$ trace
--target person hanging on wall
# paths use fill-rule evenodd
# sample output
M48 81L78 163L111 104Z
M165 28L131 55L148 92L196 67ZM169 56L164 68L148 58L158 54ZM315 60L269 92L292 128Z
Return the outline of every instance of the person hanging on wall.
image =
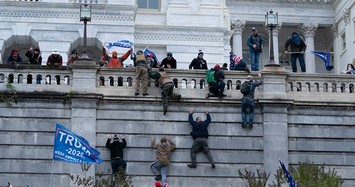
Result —
M192 146L190 150L191 162L191 163L187 165L187 166L191 168L195 168L197 167L196 156L198 152L202 151L208 158L211 164L212 168L215 168L215 163L211 154L208 146L207 139L209 135L208 130L207 128L211 121L211 117L207 110L205 112L207 119L204 121L202 121L201 117L196 117L196 121L193 120L193 111L191 110L189 114L189 123L190 123L192 127L192 131L190 134L192 137L194 141Z
M253 128L254 110L254 94L255 88L259 86L263 83L263 79L261 75L261 72L259 72L259 81L256 81L254 82L251 75L249 75L247 76L247 80L243 83L240 90L243 95L242 102L242 111L241 109L242 116L242 120L243 120L242 124L242 128L244 128L248 127L251 129ZM247 117L246 110L248 106L250 112L249 121L247 121Z
M208 69L207 65L207 61L203 58L204 54L201 49L200 51L199 49L198 56L198 57L193 59L189 66L189 69Z
M165 137L161 138L160 143L156 144L155 140L157 139L153 136L151 142L151 147L155 148L156 150L156 161L155 161L150 165L152 172L156 175L155 180L160 180L160 178L164 187L167 182L166 177L170 160L171 153L175 148L176 147L174 142L170 139L166 138Z
M40 53L40 49L38 48L29 47L31 48L26 52L25 56L29 58L29 64L36 65L41 65L42 63L42 58Z
M164 69L165 68L160 67L159 70L159 72L152 72L150 68L148 70L149 77L157 80L161 89L162 100L163 104L163 113L164 115L167 113L168 105L168 101L169 97L174 100L180 101L181 97L181 95L179 94L175 94L173 91L175 86L173 81Z
M119 137L116 133L113 137L109 136L106 142L106 146L110 151L111 164L112 174L113 176L118 175L122 181L123 180L125 179L125 173L127 164L123 158L123 150L127 145L126 140L124 135L121 136L121 142Z
M257 29L254 27L252 27L252 31L251 35L248 36L247 40L247 44L249 47L250 58L251 64L251 70L254 71L259 71L259 64L260 54L262 53L262 49L264 44L264 40L262 36L257 33Z
M289 37L285 43L284 47L285 49L285 54L288 54L288 48L290 45L291 51L291 60L292 70L293 72L297 72L297 66L296 62L297 58L300 64L301 70L304 74L306 71L306 67L304 59L304 54L307 46L304 41L302 37L296 32L292 32L290 37Z

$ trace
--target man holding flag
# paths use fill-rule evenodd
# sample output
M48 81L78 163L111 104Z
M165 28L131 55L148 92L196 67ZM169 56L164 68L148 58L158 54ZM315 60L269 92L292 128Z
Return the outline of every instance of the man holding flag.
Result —
M109 43L107 43L103 44L103 57L109 62L107 65L107 67L114 68L120 68L124 67L123 65L123 61L127 59L131 53L132 51L132 49L133 43L127 40L118 40L120 41ZM119 57L117 51L112 51L112 57L111 57L107 54L107 50L109 50L114 47L117 47L130 48L126 53Z

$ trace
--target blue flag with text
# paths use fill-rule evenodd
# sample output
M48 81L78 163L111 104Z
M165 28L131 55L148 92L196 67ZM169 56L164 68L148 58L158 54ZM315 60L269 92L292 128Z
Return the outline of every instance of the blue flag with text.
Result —
M88 141L84 138L75 134L63 126L57 123L56 126L55 136L54 140L53 159L78 164L100 164L103 160L99 158L100 152L90 146Z
M323 60L325 64L325 69L326 67L327 71L331 71L334 67L330 62L331 58L330 60L330 54L332 53L328 52L324 52L312 51L311 52L322 60Z
M292 176L285 166L283 162L280 160L279 161L284 172L285 176L287 179L288 183L290 187L298 187Z
M109 42L105 43L105 47L108 49L112 48L113 47L131 48L133 46L133 42L132 42L128 40L120 40L118 41L109 43L111 42Z

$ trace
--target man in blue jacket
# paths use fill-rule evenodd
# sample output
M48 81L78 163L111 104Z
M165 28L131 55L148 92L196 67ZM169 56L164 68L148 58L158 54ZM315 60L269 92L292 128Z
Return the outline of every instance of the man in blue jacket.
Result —
M191 160L191 164L186 165L191 168L195 168L197 167L196 158L196 154L201 151L206 154L212 166L212 168L215 168L215 163L211 154L208 146L207 139L209 135L208 130L207 128L211 121L211 119L210 115L207 110L205 111L207 118L205 121L202 121L200 117L196 117L196 121L193 120L193 111L190 111L189 118L189 123L191 124L193 128L191 133L190 134L192 137L194 141L190 151Z

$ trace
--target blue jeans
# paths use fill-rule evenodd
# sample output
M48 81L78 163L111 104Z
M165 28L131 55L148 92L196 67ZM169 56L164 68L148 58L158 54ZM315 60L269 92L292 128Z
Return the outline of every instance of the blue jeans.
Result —
M253 123L254 113L254 99L249 97L243 97L242 100L242 119L244 124L248 124L247 123L251 124ZM249 107L250 112L249 123L246 119L247 117L246 111L247 107Z
M162 165L157 161L154 162L150 165L151 169L154 174L155 175L159 175L159 173L162 177L162 182L163 184L167 182L166 178L168 169L168 166L166 165Z
M304 54L298 53L294 54L291 54L291 58L292 70L293 72L297 72L297 67L296 63L297 57L300 63L301 70L302 72L306 72L306 68L304 60Z
M251 68L252 71L259 71L259 61L260 53L256 51L250 51Z

